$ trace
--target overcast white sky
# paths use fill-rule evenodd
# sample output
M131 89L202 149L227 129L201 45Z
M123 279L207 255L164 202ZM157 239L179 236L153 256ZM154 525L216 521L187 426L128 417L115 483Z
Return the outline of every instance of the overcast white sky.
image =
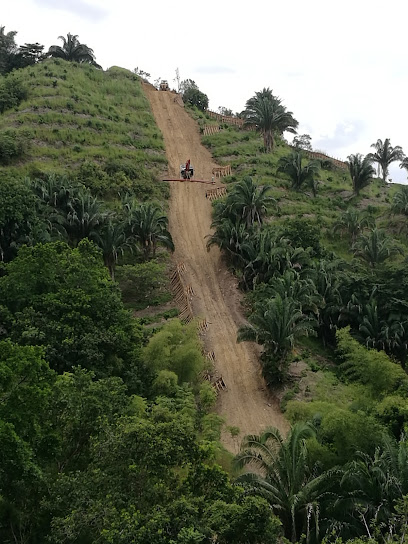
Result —
M408 4L402 0L345 0L338 2L327 0L245 0L208 0L199 2L191 0L3 0L0 24L6 26L6 31L17 30L16 43L39 42L47 47L58 42L57 37L70 32L79 36L79 40L94 49L97 61L105 68L116 65L131 69L138 67L150 73L153 80L160 77L172 84L177 66L182 79L192 78L209 97L211 110L223 106L239 111L243 110L247 99L264 87L270 87L299 121L299 133L311 134L313 147L324 150L333 156L344 159L351 153L369 153L371 144L378 139L390 138L393 146L400 145L408 155L408 62L406 21L408 13ZM407 182L407 173L395 163L391 168L392 181Z

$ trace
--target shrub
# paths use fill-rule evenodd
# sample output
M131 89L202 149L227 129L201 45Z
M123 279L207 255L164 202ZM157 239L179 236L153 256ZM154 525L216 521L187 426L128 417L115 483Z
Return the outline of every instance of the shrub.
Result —
M288 237L293 247L312 248L315 255L319 257L321 253L320 236L320 229L308 220L304 219L294 219L286 222L283 235Z
M153 260L151 261L133 265L126 265L117 267L116 273L116 277L119 282L122 291L124 302L140 307L144 307L149 304L156 304L165 302L170 296L167 290L167 279L165 275L165 266Z
M86 160L81 165L77 173L76 179L94 192L101 193L105 193L109 188L109 177L106 173L101 167L98 163Z
M25 152L27 147L27 143L26 139L16 132L11 130L0 131L0 164L5 165L10 164L13 160L18 158L22 156Z
M0 79L0 113L3 113L5 110L13 108L19 105L21 101L27 98L27 89L20 80L20 79L14 76L9 76L4 78Z
M179 384L187 382L197 382L200 372L204 369L205 363L201 350L201 346L198 339L196 324L183 325L179 320L176 319L169 322L158 332L150 339L148 344L143 351L143 356L146 364L157 371L166 370L173 372L178 376Z
M377 398L381 398L385 394L394 392L403 385L407 387L407 378L405 373L401 366L394 362L387 356L385 352L368 349L361 345L351 337L349 327L337 330L338 352L342 361L340 368L342 372L349 380L356 381L369 385Z

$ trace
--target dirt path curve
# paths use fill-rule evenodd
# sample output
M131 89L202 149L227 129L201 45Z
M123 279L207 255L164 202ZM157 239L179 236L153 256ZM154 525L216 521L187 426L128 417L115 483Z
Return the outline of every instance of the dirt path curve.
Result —
M216 247L207 252L205 236L210 233L211 213L211 203L205 197L205 192L210 186L198 183L183 182L171 182L169 225L176 248L175 255L176 262L184 262L186 266L186 282L194 288L193 309L195 315L205 318L210 323L204 339L206 348L215 352L217 372L224 378L228 390L219 393L217 408L218 413L225 417L227 425L240 427L240 435L234 440L228 432L223 433L223 442L230 451L236 452L241 438L247 434L258 434L264 427L272 425L285 432L288 425L277 404L269 395L262 377L257 356L257 346L251 343L236 343L237 329L244 321L240 304L240 297L235 280L227 270ZM175 95L169 92L157 91L145 84L144 89L151 105L154 116L164 138L169 166L169 177L179 178L179 165L189 159L194 167L194 177L198 179L211 180L212 168L216 166L208 150L202 145L197 124L174 99Z

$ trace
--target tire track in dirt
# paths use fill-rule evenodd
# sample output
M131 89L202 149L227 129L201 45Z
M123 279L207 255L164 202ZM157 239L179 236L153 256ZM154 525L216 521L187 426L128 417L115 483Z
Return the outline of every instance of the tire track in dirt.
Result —
M267 426L274 426L285 433L288 425L276 402L267 391L258 360L258 348L254 343L236 343L238 327L244 323L236 281L228 271L221 258L220 251L215 246L208 253L205 238L211 231L211 203L204 197L209 185L187 182L171 182L169 226L176 248L174 259L185 263L187 270L185 278L187 283L192 285L196 295L193 299L194 314L204 318L210 323L205 338L206 349L215 351L216 360L215 366L227 385L227 390L218 395L217 412L226 418L226 425L239 427L240 435L234 440L227 431L223 433L223 443L231 451L236 452L241 438L247 434L257 434ZM163 134L169 166L169 178L179 178L179 165L189 159L194 167L194 178L210 180L215 164L209 151L202 145L197 124L175 100L175 95L169 92L157 91L150 85L143 85L158 126Z

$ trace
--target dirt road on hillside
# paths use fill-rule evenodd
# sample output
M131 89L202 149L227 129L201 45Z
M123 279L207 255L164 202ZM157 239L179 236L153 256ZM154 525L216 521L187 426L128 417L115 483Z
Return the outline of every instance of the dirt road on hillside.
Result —
M207 319L209 326L204 339L206 350L215 352L217 372L223 377L228 389L219 393L217 407L218 413L225 417L227 426L238 426L241 432L234 440L227 431L223 433L223 442L230 451L237 452L240 439L247 434L257 434L267 426L275 426L283 432L287 431L288 425L277 404L268 393L262 377L257 355L257 346L251 343L236 343L237 329L244 322L236 281L227 270L218 249L214 246L208 253L205 238L210 232L211 214L211 204L205 197L205 192L210 186L198 183L182 182L171 182L169 225L176 249L174 258L176 262L183 262L186 266L186 283L193 287L195 294L192 303L194 315ZM216 166L209 152L201 143L198 125L174 99L175 95L169 92L159 91L148 85L143 86L151 105L154 116L164 138L169 166L169 178L179 178L179 165L189 159L194 167L194 179L211 180L212 168Z

